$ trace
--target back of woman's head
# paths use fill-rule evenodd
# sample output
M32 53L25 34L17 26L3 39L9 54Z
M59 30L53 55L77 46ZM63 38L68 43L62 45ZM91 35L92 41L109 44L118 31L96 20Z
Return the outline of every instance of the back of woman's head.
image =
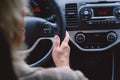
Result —
M7 37L4 33L4 31L0 29L0 79L7 80L17 80L17 78L14 72L12 62L11 53L11 49L9 41Z
M16 46L13 48L17 48L21 42L21 25L25 14L28 10L27 3L28 0L2 0L4 1L0 2L0 24L2 29L3 27L3 29L6 33L8 35L9 39L11 42L12 46Z

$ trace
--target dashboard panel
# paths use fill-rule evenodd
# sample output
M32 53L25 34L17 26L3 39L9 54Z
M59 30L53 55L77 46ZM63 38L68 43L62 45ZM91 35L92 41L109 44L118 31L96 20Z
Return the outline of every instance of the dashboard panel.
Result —
M120 28L120 8L120 1L112 0L104 0L106 1L100 0L80 0L64 0L60 0L58 1L56 0L58 5L61 9L62 13L66 19L66 27L70 35L71 40L75 46L77 46L80 50L85 51L103 51L107 50L116 45L120 42L120 38L119 34ZM102 37L102 40L98 40L101 39Z
M30 8L34 16L43 18L51 22L55 22L56 19L54 18L56 18L54 14L54 12L51 6L49 5L51 4L48 4L47 0L31 0L29 1L30 5Z

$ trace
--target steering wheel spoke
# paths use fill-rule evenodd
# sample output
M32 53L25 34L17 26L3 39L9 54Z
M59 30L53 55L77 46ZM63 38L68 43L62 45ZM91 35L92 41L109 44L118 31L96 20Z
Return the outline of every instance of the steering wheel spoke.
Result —
M53 37L56 33L57 35L57 27L55 23L51 23L51 22L45 20L45 19L33 17L27 17L25 18L26 22L25 31L25 35L26 39L25 37L25 42L28 46L29 48L33 46L33 45L37 40L46 38Z

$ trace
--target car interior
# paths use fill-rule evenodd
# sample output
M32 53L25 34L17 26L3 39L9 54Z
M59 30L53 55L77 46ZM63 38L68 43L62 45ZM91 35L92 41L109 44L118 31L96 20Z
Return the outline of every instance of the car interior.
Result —
M25 38L26 36L25 43L26 43L28 47L25 51L31 52L25 61L28 64L32 67L43 67L47 68L51 67L55 67L55 65L52 59L51 52L52 54L53 44L53 38L55 34L59 35L60 39L63 40L65 36L65 32L68 31L70 38L69 44L71 49L70 56L70 67L74 70L79 70L83 72L86 77L90 80L120 80L119 74L120 74L120 39L120 0L29 0L30 7L31 11L34 14L31 16L26 16L25 18L26 22L25 31Z

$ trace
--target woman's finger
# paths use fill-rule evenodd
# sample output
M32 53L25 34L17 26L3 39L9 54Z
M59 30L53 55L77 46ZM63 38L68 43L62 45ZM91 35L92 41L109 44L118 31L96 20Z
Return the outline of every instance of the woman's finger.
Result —
M60 39L58 35L55 35L54 40L54 47L59 47L60 45Z

